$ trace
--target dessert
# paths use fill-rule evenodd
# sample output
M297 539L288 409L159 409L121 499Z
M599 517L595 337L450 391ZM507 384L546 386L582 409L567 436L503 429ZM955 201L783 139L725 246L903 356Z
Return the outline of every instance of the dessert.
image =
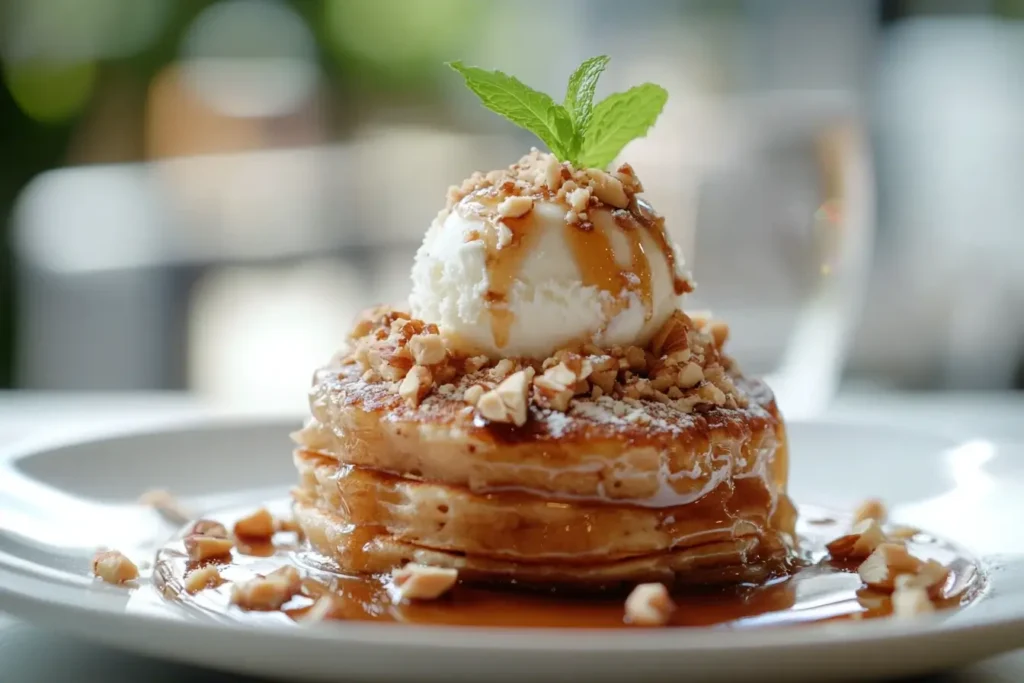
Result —
M694 288L663 219L644 198L642 182L629 164L608 165L630 139L645 134L665 103L665 91L647 83L593 105L594 87L608 59L595 57L574 73L563 106L503 74L452 64L488 107L538 134L552 152L532 151L506 169L475 174L449 191L445 205L428 229L412 266L408 308L373 307L356 321L343 349L313 376L308 423L293 435L298 483L292 492L289 518L265 508L196 521L158 554L153 576L164 595L235 616L281 611L300 624L340 619L450 624L597 627L791 623L860 616L912 616L968 599L978 585L977 571L954 546L921 537L914 528L886 525L887 511L879 500L868 500L850 515L821 511L803 525L798 543L796 508L787 495L788 447L785 424L768 386L744 375L725 349L730 330L725 323L684 311L682 297Z

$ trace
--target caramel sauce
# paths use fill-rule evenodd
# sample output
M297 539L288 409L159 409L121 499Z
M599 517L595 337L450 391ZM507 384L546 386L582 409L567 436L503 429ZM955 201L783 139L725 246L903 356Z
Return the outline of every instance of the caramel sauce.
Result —
M649 204L638 199L636 211L599 209L591 210L591 220L578 224L564 224L565 236L584 285L592 286L611 295L610 305L604 313L610 318L627 306L620 296L623 291L636 292L645 308L645 321L653 316L653 290L651 265L643 240L645 234L650 236L666 261L673 278L673 286L676 296L693 290L691 284L678 276L674 251L664 226L664 219L653 212ZM486 264L489 286L484 300L490 313L492 337L497 348L505 348L516 317L509 307L508 297L526 259L540 237L535 211L518 218L498 218L512 233L511 241L501 246L498 242L498 229L469 233L468 239L483 239L487 250ZM488 190L477 194L464 206L468 215L482 217L493 211L499 202L493 192ZM629 248L629 263L619 264L609 234L614 230L626 238Z
M335 607L332 620L394 622L414 625L586 629L624 628L623 591L575 592L526 590L511 584L499 587L460 584L439 600L394 603L385 578L342 575L335 571L330 562L308 551L293 533L277 533L272 554L245 552L250 546L237 547L230 561L217 562L226 583L189 595L184 589L184 575L197 567L189 562L178 537L158 552L154 568L154 587L167 600L185 610L215 618L225 618L252 625L294 623L321 596L331 594ZM834 564L825 557L824 544L848 528L850 516L804 507L803 516L815 523L803 523L800 530L805 565L791 575L760 585L745 584L711 589L674 591L677 608L668 627L709 627L745 628L790 625L831 620L883 617L892 613L889 597L863 589L854 565ZM944 562L952 571L936 607L950 609L967 605L984 591L984 579L976 562L956 546L921 533L907 544L914 555ZM299 567L305 577L302 593L285 604L280 612L247 612L230 604L231 583L246 580L289 564ZM211 516L225 522L248 513L246 509Z

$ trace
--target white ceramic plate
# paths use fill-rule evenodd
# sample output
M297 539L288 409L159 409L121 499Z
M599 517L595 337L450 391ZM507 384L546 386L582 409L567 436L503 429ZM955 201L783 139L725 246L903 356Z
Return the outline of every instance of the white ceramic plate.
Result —
M935 671L1024 645L1024 524L1024 447L978 440L959 443L922 433L858 424L809 422L792 424L792 493L798 502L846 509L871 494L891 503L894 521L919 526L956 542L982 559L988 587L984 595L964 610L939 618L834 622L800 627L734 630L692 629L599 632L447 628L340 622L316 628L255 628L198 618L135 592L98 584L88 577L89 559L97 546L114 544L136 557L146 557L174 531L155 512L134 504L140 492L159 486L176 492L196 510L283 497L294 477L287 434L295 423L263 420L181 424L141 433L34 445L0 456L0 609L35 622L116 647L242 672L309 680L488 680L502 681L579 679L593 681L656 680L809 680L894 676Z

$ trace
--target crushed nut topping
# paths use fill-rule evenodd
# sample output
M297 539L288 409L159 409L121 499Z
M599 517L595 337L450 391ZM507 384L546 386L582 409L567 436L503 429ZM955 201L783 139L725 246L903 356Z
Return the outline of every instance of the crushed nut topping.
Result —
M933 599L940 598L950 573L949 568L934 560L929 560L918 568L917 572L913 574L902 574L895 577L894 585L897 590L902 588L913 589L922 589Z
M650 401L665 404L687 414L707 405L733 409L748 407L749 399L736 385L734 364L716 340L726 338L725 329L708 319L693 319L679 310L658 330L647 347L629 346L603 349L590 343L557 351L541 363L529 359L506 358L493 362L485 356L464 357L447 347L436 326L410 319L405 313L379 307L366 313L353 331L352 348L339 362L359 365L366 383L383 383L413 409L435 394L467 403L483 420L520 425L528 419L530 403L547 410L568 412L576 400ZM634 406L624 405L622 413L643 414Z
M253 539L270 539L274 534L276 527L274 519L270 512L265 508L260 508L250 515L238 520L234 527L234 533L237 537Z
M856 509L853 516L854 523L858 523L869 519L873 519L880 523L884 523L887 518L887 511L883 503L877 499L868 499L861 503Z
M911 526L901 525L895 525L888 530L887 534L890 539L901 541L908 541L920 533L920 529Z
M642 626L661 626L667 624L676 608L666 587L660 583L647 583L636 586L626 599L625 606L625 619L627 623Z
M413 563L409 563L402 567L394 570L392 574L392 587L396 601L407 600L431 600L436 599L451 589L455 584L458 578L458 573L456 569L435 567Z
M866 585L876 590L889 591L894 590L896 577L902 574L915 574L922 566L922 561L909 553L904 545L892 543L883 543L877 547L858 569L859 576Z
M887 537L876 519L868 518L855 525L850 534L842 536L827 544L826 547L832 559L845 560L864 559L871 555L879 546L887 541Z
M186 575L184 585L186 592L190 594L194 594L203 590L209 587L215 587L220 585L224 582L219 570L215 565L207 565L194 569Z
M310 623L315 623L331 619L334 615L337 608L335 600L332 595L326 594L317 599L315 603L298 618L298 621Z
M250 611L271 611L278 610L293 597L301 592L302 584L302 577L294 567L284 566L262 577L258 577L234 586L231 595L231 603Z
M94 575L108 584L120 585L139 578L139 568L126 556L117 550L99 551L92 560L92 571Z
M229 558L235 543L231 539L202 535L189 535L184 538L184 545L190 561L194 563L201 562L212 559Z
M497 208L498 213L503 217L512 218L517 218L522 216L532 210L534 202L532 198L521 196L509 196L500 202Z

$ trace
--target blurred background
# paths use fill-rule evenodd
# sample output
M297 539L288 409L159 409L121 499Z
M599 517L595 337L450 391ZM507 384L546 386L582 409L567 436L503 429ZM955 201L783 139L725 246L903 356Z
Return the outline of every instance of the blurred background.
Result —
M508 71L559 99L571 69L595 53L612 56L598 96L649 80L668 88L670 102L650 136L624 151L682 246L700 287L687 304L728 318L734 330L733 350L748 371L776 373L792 400L823 401L841 381L903 391L1002 390L1024 387L1024 124L1024 1L610 0L5 0L0 12L0 388L91 391L173 389L234 405L299 407L312 370L338 347L355 312L371 303L405 298L412 255L449 186L476 170L507 166L537 141L483 109L442 62L455 59Z

